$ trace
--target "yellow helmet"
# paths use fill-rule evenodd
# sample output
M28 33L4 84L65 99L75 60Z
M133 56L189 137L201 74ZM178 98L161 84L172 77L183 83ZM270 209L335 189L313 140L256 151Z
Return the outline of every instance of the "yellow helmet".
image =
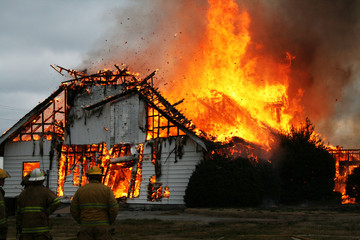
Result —
M0 179L8 178L11 177L9 173L6 171L0 168Z
M102 173L101 169L97 166L94 166L90 168L87 170L87 175L102 175Z

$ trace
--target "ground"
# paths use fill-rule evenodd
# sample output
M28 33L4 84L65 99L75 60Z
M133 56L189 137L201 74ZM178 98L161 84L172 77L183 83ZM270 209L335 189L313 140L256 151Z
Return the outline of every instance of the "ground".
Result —
M360 239L360 206L355 205L351 206L305 208L301 207L284 207L241 209L193 209L158 211L121 209L114 225L114 239L128 240L149 239L164 239L181 240L185 239L224 240L230 239L265 240L272 239L280 240L284 239L298 240L321 240ZM55 240L65 240L76 239L76 233L79 228L68 212L68 208L63 208L51 216L53 227L52 232ZM8 239L16 239L15 222L14 217L9 217L9 230Z

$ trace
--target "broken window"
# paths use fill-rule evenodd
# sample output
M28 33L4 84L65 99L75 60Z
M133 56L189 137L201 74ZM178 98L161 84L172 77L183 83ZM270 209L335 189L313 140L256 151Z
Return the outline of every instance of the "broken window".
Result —
M153 175L149 180L148 188L148 192L147 197L148 201L153 201L151 202L158 201L156 202L162 201L163 197L168 198L170 197L170 194L169 187L162 187L163 183L158 181L155 175Z
M172 136L186 135L185 134L185 133L163 116L155 109L151 107L148 107L148 118L147 139L162 138L166 138Z
M30 174L33 169L40 168L40 162L38 161L36 162L23 162L22 178L23 177L24 177L29 174Z

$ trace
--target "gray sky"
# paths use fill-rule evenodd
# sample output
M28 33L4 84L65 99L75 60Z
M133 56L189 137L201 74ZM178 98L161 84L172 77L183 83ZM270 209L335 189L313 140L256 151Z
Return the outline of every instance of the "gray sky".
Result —
M57 64L64 67L73 68L79 65L83 56L94 46L99 38L113 23L111 13L118 7L122 7L129 4L129 0L119 0L115 1L107 0L56 1L42 0L27 1L23 0L0 0L0 103L0 134L8 129L30 110L56 90L64 78L50 67L50 64Z

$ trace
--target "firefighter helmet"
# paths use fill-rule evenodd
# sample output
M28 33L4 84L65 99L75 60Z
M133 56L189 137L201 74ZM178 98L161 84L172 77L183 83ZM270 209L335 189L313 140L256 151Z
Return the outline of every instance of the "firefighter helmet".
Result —
M102 175L102 173L101 169L97 166L94 166L90 168L87 170L87 175Z
M6 171L0 168L0 179L8 178L11 177L9 173Z
M37 181L41 181L45 180L45 172L39 169L40 168L36 168L32 170L29 177L28 181L32 182Z

